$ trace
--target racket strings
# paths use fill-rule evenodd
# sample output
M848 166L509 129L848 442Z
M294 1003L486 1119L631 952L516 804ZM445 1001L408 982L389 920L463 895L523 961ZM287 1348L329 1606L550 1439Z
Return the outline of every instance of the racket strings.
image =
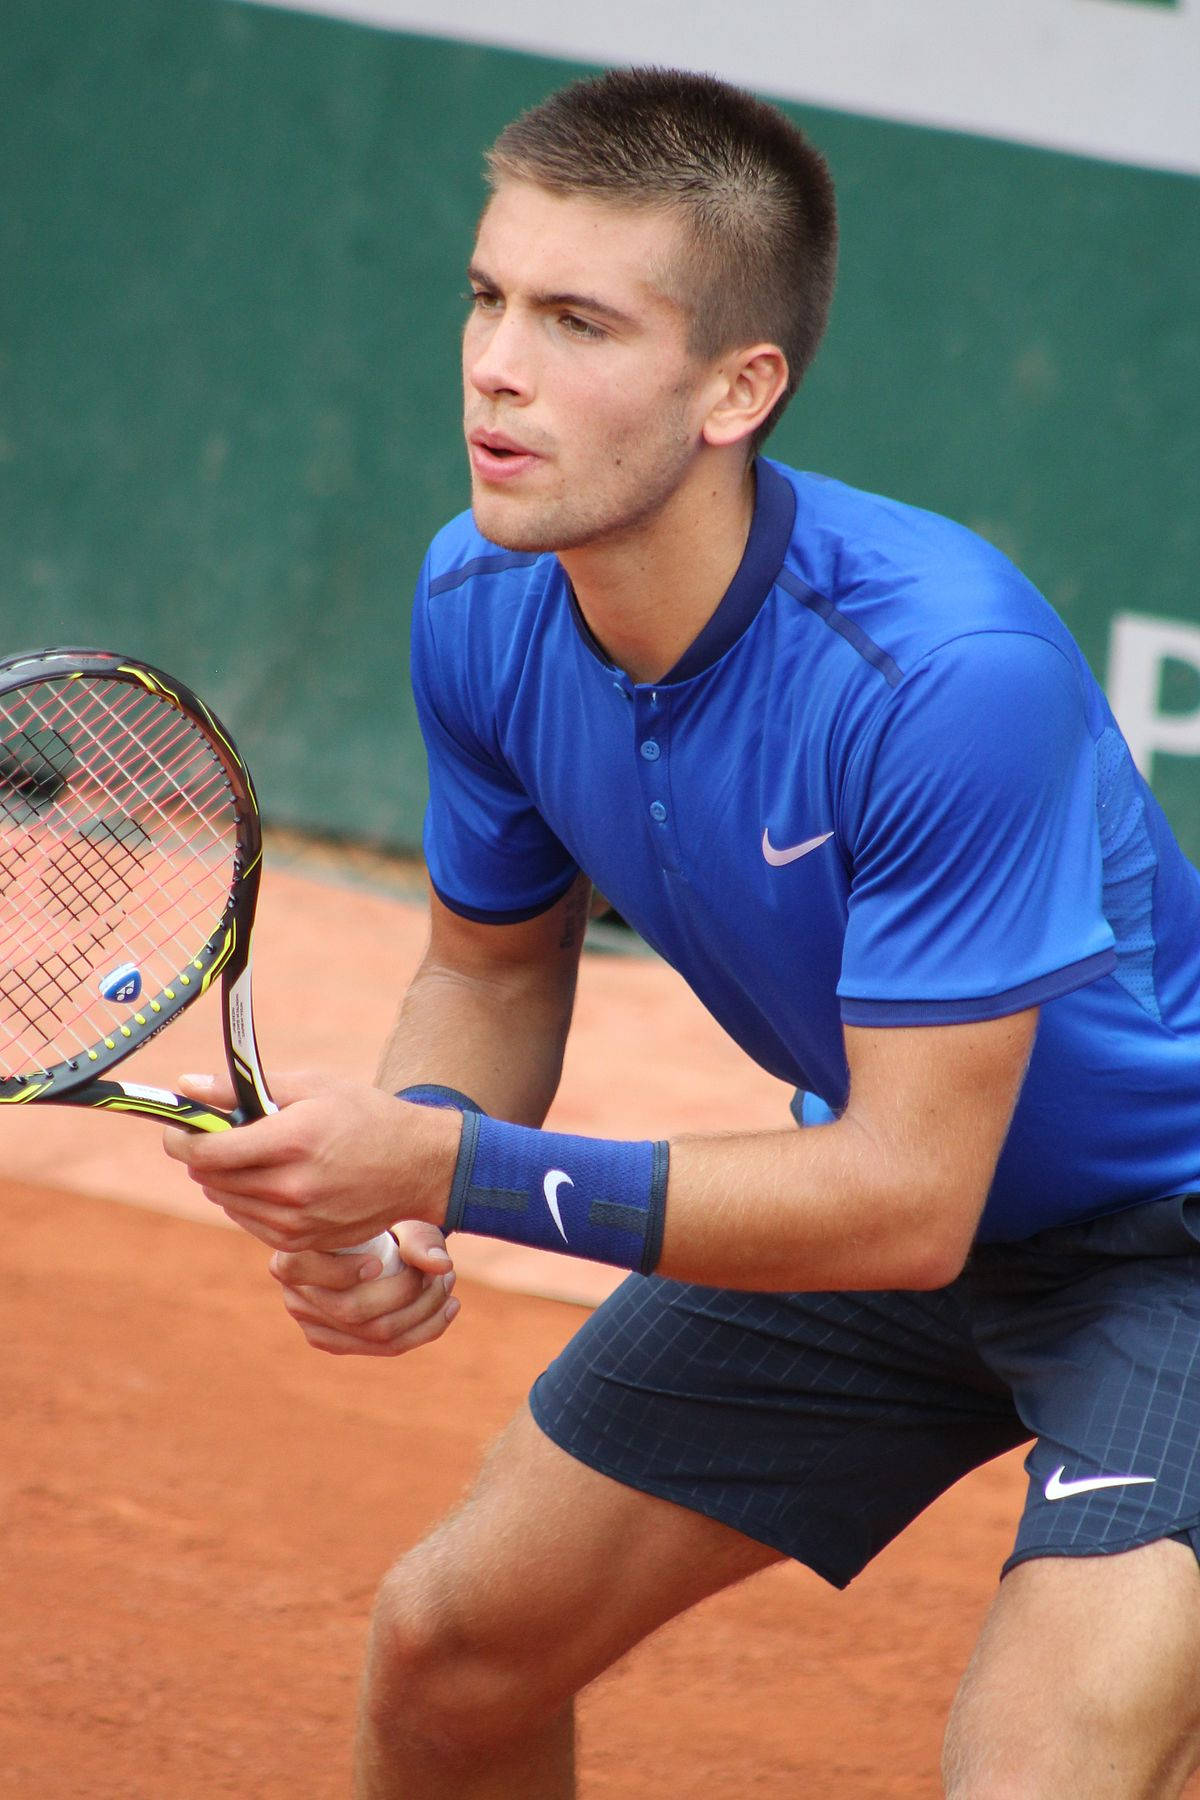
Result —
M90 843L154 842L154 832L178 835L185 846L203 839L224 854L229 792L226 775L202 731L166 701L112 684L116 698L110 699L96 691L99 684L73 684L58 696L58 712L27 699L42 728L54 741L58 754L48 757L59 774L59 783L50 799L62 799L62 818ZM63 726L74 726L73 738L67 740ZM19 734L27 744L32 736L27 728Z
M222 922L236 873L237 806L227 773L203 729L168 700L130 683L89 678L41 682L0 697L0 917L5 943L0 970L0 1078L27 1074L86 1053L114 1033L133 1008L101 994L115 972L131 964L146 995L161 993L183 978Z
M25 972L7 971L0 978L0 997L12 1010L15 1038L24 1046L30 1032L44 1043L51 1041L47 1034L48 1024L59 1024L58 1010L93 973L93 955L103 947L104 934L100 932L85 933L78 943L52 955ZM85 1052L88 1046L81 1041L76 1045L77 1051ZM32 1054L26 1057L27 1063L36 1064L39 1059Z
M168 821L161 802L186 799L195 810L195 823L201 827L207 823L205 808L213 796L227 788L226 777L206 738L190 720L166 702L139 690L115 687L114 697L101 696L91 684L83 692L83 700L71 717L78 730L89 733L94 749L109 758L106 765L93 759L82 766L83 781L93 781L122 814L132 817L134 799L158 814L164 824ZM57 738L61 736L52 713L43 717L44 728ZM75 689L61 695L61 704L78 701ZM172 756L182 747L183 755Z
M119 721L115 705L106 718L91 695L84 694L89 703L78 707L72 719L78 730L89 733L93 750L104 752L112 765L107 777L95 757L81 763L59 727L66 722L65 712L58 716L28 700L45 733L53 738L58 754L45 757L59 776L59 785L48 798L62 800L62 824L73 826L75 835L65 838L62 852L52 855L45 881L46 891L77 918L105 897L116 901L130 884L121 880L123 868L132 875L138 866L137 843L148 845L154 841L133 810L132 774L115 759L128 753L128 747L103 728ZM27 746L33 739L27 727L19 736ZM54 817L42 808L43 821L52 825ZM65 775L75 776L71 789L66 788ZM69 904L72 891L80 904L77 909ZM154 802L143 788L139 797ZM67 693L75 701L75 688ZM130 859L119 854L130 850Z

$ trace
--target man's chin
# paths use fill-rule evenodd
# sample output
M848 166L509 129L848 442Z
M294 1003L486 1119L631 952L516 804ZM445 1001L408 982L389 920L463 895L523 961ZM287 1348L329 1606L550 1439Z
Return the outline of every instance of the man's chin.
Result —
M501 548L517 552L542 553L556 549L557 545L547 528L547 521L520 515L519 509L497 503L490 495L474 493L472 497L472 511L476 527L484 537Z

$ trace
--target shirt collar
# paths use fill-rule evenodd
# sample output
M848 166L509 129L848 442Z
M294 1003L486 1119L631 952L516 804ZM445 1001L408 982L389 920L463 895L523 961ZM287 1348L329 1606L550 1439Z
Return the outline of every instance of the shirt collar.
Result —
M778 576L794 527L797 496L784 475L771 463L759 457L755 463L756 488L754 510L745 550L738 568L716 610L689 647L656 686L686 681L714 665L744 632L756 616ZM594 637L568 584L572 616L586 644L606 665L610 660Z

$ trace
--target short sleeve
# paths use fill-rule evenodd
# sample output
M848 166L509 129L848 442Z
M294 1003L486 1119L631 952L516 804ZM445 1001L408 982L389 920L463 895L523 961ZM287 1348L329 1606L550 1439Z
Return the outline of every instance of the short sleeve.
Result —
M464 615L470 610L458 592L430 601L428 564L418 583L412 618L411 666L414 698L427 756L429 788L422 843L430 880L440 899L458 915L493 923L512 923L537 916L562 896L576 875L576 864L544 821L499 750L495 725L503 699L491 686L493 672L486 651L472 659Z
M1096 811L1095 747L1088 723L1081 674L1054 644L1034 634L994 632L967 635L937 649L895 689L847 783L843 834L853 856L848 921L838 990L844 1022L861 1025L947 1023L1002 1016L1077 988L1109 971L1115 964L1114 939L1102 908L1102 861Z

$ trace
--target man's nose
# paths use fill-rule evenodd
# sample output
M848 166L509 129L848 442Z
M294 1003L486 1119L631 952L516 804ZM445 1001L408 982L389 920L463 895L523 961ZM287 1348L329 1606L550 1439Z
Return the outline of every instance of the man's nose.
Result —
M532 391L533 367L531 336L529 322L511 308L506 308L497 318L476 322L469 328L464 347L464 363L468 379L479 392L490 397L503 394L519 399L528 398Z

